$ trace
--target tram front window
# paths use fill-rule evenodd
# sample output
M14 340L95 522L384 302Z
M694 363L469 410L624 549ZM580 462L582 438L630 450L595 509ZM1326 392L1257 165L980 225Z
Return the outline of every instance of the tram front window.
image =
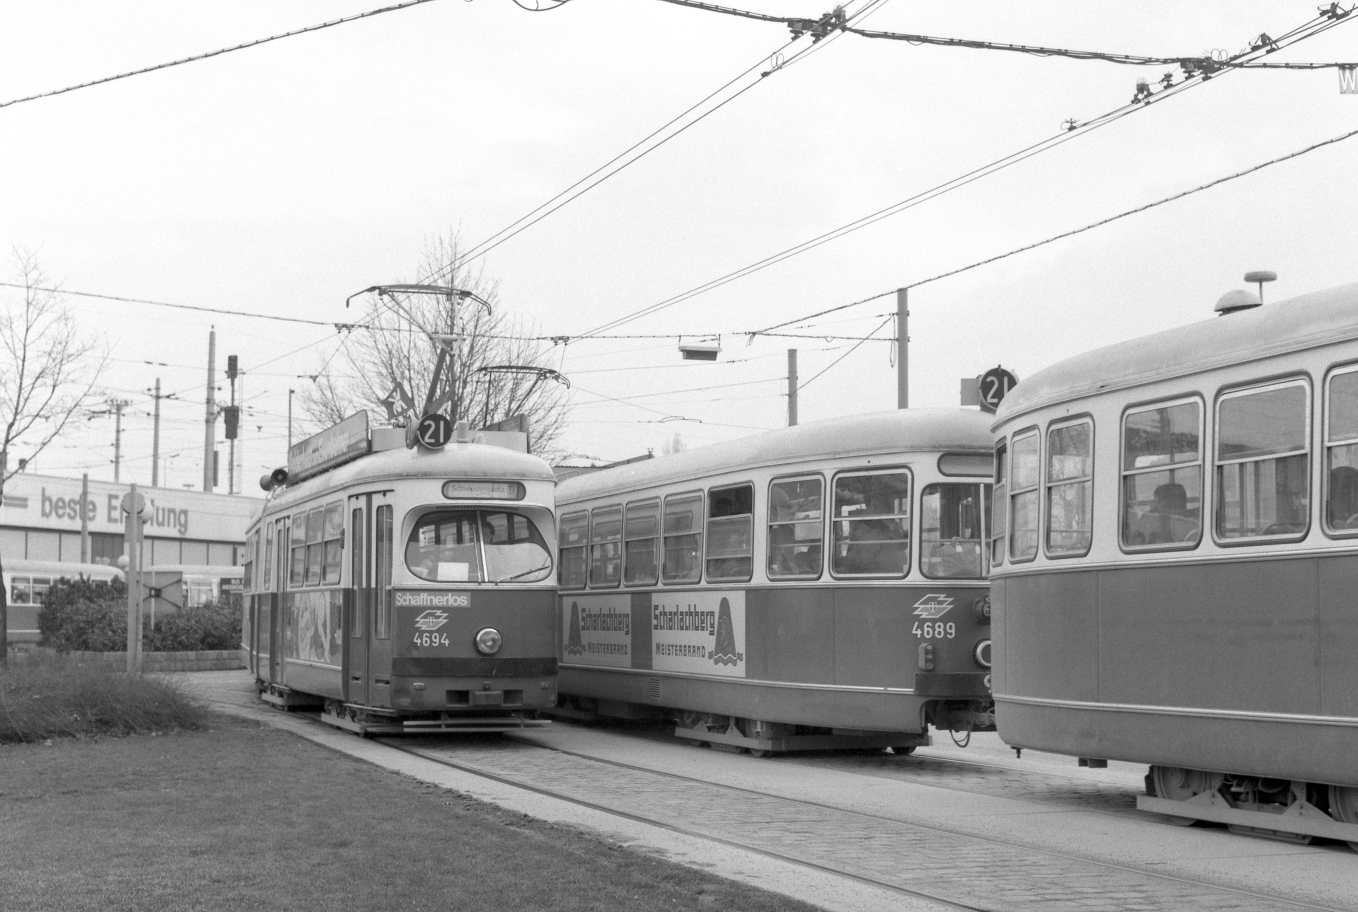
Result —
M412 530L406 546L406 565L416 577L433 582L536 582L551 574L552 562L546 542L528 517L517 513L477 510L446 510L428 513L421 517Z

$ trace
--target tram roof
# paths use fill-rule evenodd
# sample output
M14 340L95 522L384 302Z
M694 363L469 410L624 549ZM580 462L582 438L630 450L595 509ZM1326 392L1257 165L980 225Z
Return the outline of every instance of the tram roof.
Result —
M592 498L610 493L701 478L747 468L778 466L895 452L991 451L993 443L987 414L959 408L897 410L853 415L776 430L658 458L636 462L568 479L557 487L557 502Z
M1358 282L1243 311L1221 316L1087 352L1038 371L1015 386L1002 401L993 423L996 428L1027 412L1063 402L1203 372L1358 338Z
M393 449L370 454L283 489L265 505L264 512L273 513L304 501L359 484L429 477L467 480L486 479L554 482L555 477L549 465L540 457L486 443L461 443L454 441L441 450Z

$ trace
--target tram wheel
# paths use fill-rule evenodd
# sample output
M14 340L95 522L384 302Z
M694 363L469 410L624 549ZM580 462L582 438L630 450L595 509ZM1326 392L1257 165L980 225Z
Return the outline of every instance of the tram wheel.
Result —
M762 720L748 719L742 718L737 720L737 726L741 734L748 738L764 740L774 737L779 730L776 724ZM748 748L748 753L754 758L771 758L775 752L771 749Z
M917 745L908 745L904 746L892 746L891 751L894 755L907 756L912 754L917 750Z
M1202 771L1172 767L1152 766L1150 779L1154 789L1154 796L1170 800L1181 801L1188 800L1202 793L1214 790L1220 785L1220 776ZM1198 822L1195 818L1165 815L1166 819L1171 823L1178 826L1192 826Z
M1358 788L1332 785L1329 788L1329 804L1331 815L1341 822L1352 824L1358 824ZM1349 841L1348 845L1353 851L1358 851L1358 842Z

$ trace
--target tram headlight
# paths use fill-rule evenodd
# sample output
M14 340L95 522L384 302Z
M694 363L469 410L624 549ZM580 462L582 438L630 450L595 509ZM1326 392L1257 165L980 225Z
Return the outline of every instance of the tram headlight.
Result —
M502 634L493 627L484 627L475 634L475 645L479 653L489 656L496 654L502 646Z
M984 639L977 642L974 648L973 653L974 660L979 666L987 669L991 667L991 639Z

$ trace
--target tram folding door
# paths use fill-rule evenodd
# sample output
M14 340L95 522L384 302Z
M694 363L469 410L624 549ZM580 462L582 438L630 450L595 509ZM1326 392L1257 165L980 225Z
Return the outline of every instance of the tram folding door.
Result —
M288 598L290 521L287 516L276 521L275 545L276 551L274 582L274 591L271 595L272 607L270 619L270 659L269 680L276 685L284 684L286 629L291 613Z
M348 610L344 626L345 641L344 662L345 702L368 705L372 670L369 666L370 652L369 644L372 633L372 607L375 603L372 566L372 514L371 495L360 495L349 499L351 525L349 554L351 565L351 578L348 596Z

